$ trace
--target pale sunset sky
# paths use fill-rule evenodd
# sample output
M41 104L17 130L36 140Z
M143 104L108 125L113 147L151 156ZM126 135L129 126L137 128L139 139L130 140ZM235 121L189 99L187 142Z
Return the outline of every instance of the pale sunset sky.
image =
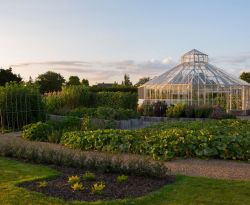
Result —
M242 71L250 71L250 0L244 0L39 0L0 0L0 67L7 68L12 65L14 72L19 74L27 81L30 75L34 80L40 74L50 70L61 73L66 79L71 75L76 75L80 77L89 79L90 83L107 82L121 81L125 73L129 74L134 83L141 77L153 77L162 73L180 62L180 56L191 49L195 48L209 55L211 63L238 77Z

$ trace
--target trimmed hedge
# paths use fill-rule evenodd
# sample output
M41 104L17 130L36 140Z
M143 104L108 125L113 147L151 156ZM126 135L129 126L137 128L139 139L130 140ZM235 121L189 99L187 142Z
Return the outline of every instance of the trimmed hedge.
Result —
M136 110L137 108L138 99L138 95L137 93L121 92L100 92L96 93L96 98L95 107L104 106L108 107L117 108L131 109Z
M136 87L110 87L104 88L106 87L91 86L93 87L89 87L90 91L93 92L127 92L136 93L138 92L138 88Z
M48 112L54 114L58 114L61 112L66 112L78 107L111 107L117 109L119 108L136 110L138 101L138 94L133 92L91 92L89 87L81 86L69 86L63 88L61 92L55 93L48 93L44 96L44 100Z
M68 132L63 135L61 142L62 144L71 148L78 148L84 150L97 150L115 152L123 152L150 155L155 159L162 159L167 160L176 157L206 157L226 159L250 160L250 133L249 129L250 123L249 121L234 120L209 120L203 122L199 121L187 122L171 122L163 123L159 125L144 129L136 130L102 130L79 132Z

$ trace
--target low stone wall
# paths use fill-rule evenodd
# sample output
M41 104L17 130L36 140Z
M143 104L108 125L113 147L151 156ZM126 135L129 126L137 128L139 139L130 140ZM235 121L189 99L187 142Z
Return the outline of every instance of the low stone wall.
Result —
M174 118L162 117L158 117L142 116L142 117L137 119L121 120L116 120L114 121L116 125L116 129L134 129L143 128L157 123L171 121L195 121L193 120L201 121L209 119L207 118ZM53 115L49 115L49 119L54 120L61 120L68 116ZM93 118L95 119L92 119L95 124L99 124L101 121L105 121L106 120L99 119Z
M161 122L159 121L151 121L153 122L147 121L146 123L146 120L142 118L137 119L121 120L116 120L114 121L116 125L116 129L132 129L141 128L147 126L156 122ZM57 120L59 121L63 119L68 116L54 115L50 114L49 116L48 114L48 118L52 120ZM96 119L98 118L93 118L92 121L96 124L100 124L102 120L103 121L107 121L108 120Z

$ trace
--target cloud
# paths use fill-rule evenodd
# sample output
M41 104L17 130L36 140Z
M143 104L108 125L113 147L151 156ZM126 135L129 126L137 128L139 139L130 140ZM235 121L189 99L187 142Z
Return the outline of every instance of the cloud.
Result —
M215 63L219 63L234 64L232 65L237 64L244 64L250 62L250 53L244 53L244 54L233 56L224 56L216 58L209 59L213 62Z
M108 61L79 61L81 60L73 61L56 61L34 62L29 62L20 64L10 65L27 80L30 75L34 78L38 76L37 75L50 70L57 72L59 72L67 78L71 75L77 75L80 77L88 78L92 83L96 83L96 81L107 82L121 81L125 73L129 74L133 82L137 82L138 79L142 77L152 77L160 74L164 72L175 65L171 58L165 58L161 60L152 59L144 61L138 62L134 60Z
M172 67L176 64L170 58L166 58L162 60L157 60L153 59L141 62L137 62L133 60L129 60L112 62L107 63L102 65L110 67L114 69L116 69L124 73L137 74L151 75L157 73L163 72Z
M72 73L89 73L93 72L93 69L78 68L74 68L70 67L71 68L63 67L54 67L53 70L64 71Z
M27 66L42 65L46 65L55 66L59 65L64 66L69 66L84 67L88 67L92 66L87 62L83 61L47 61L43 62L30 62L19 64L11 65L11 67L22 67Z

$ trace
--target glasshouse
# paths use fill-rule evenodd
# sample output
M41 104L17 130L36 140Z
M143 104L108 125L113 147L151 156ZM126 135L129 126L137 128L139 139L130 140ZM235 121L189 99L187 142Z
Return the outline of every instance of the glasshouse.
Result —
M181 56L181 64L178 65L159 76L154 78L143 85L139 87L139 98L141 101L151 103L151 102L162 101L169 105L179 103L183 103L196 106L207 105L212 106L217 105L223 108L229 112L239 112L242 114L248 114L250 103L250 84L243 81L232 76L221 69L209 63L208 57L209 56L199 51L194 49Z

